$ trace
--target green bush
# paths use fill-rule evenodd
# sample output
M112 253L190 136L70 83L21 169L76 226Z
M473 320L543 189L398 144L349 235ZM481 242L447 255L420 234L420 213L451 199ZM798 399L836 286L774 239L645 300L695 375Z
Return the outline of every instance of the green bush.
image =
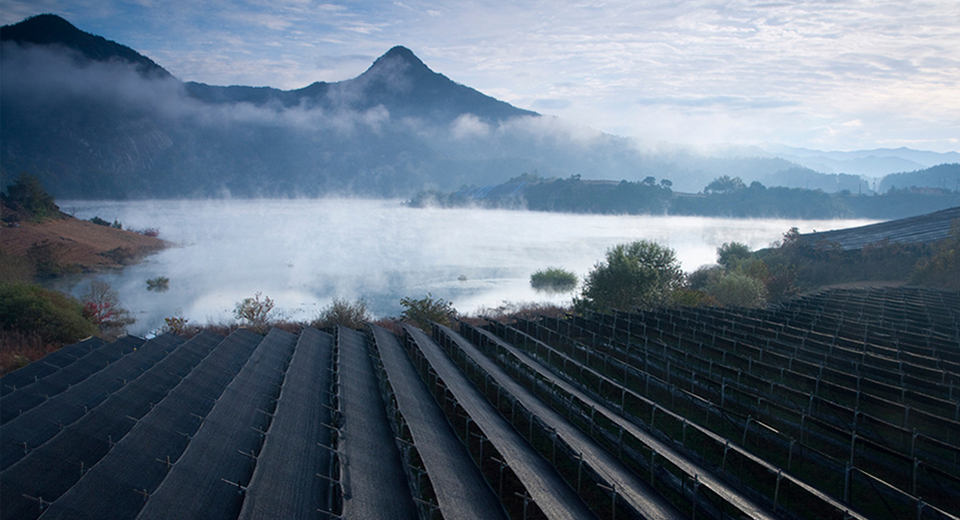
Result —
M326 328L340 325L355 329L359 329L372 320L372 316L369 311L366 303L362 298L352 303L345 299L335 298L331 304L320 311L318 318L310 325L317 328Z
M571 291L575 289L578 282L576 274L561 268L551 267L544 270L539 270L532 274L530 280L531 287L538 291L558 293L562 293Z
M673 250L650 241L643 240L625 244L620 244L607 251L605 261L598 263L585 279L580 298L573 299L576 311L594 310L602 312L613 309L626 310L637 308L651 308L666 304L670 301L672 293L682 287L683 273Z
M148 291L163 292L169 290L169 277L162 277L157 277L146 280L147 288Z
M37 285L18 283L0 283L0 328L5 332L15 332L23 334L38 333L44 342L48 343L69 344L97 333L97 326L85 317L82 304L68 295L45 289Z
M718 259L717 263L726 269L733 269L751 257L751 253L749 247L744 244L736 242L723 243L717 250Z
M706 288L707 286L716 281L722 276L724 272L723 268L717 265L705 265L698 268L694 271L686 275L686 284L688 289L696 291L700 291Z
M742 273L735 272L727 274L706 287L705 294L713 298L720 304L724 306L749 307L761 307L766 305L768 296L767 289L762 281Z
M446 326L452 326L453 322L457 315L457 311L452 307L452 302L439 298L434 298L429 292L427 296L421 299L414 299L407 297L401 298L400 303L404 308L401 317L404 321L412 322L422 329L429 332L432 330L431 323L437 323Z

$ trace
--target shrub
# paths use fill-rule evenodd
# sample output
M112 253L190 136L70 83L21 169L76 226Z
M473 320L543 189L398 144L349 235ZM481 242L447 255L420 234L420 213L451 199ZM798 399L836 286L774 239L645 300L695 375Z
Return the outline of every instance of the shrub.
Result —
M768 295L766 287L762 281L742 273L735 272L727 274L707 287L704 292L709 296L713 298L722 306L752 307L761 307L766 305Z
M667 303L673 292L682 286L683 274L679 263L673 250L650 241L643 240L625 244L620 244L607 251L605 262L597 263L584 282L581 297L573 299L576 311L594 310L603 312L611 309L628 310L636 308L651 308Z
M29 247L26 253L27 258L32 264L37 275L43 277L55 277L64 273L66 267L62 264L65 251L64 244L44 240L43 241L35 243Z
M109 221L103 219L98 216L95 216L88 220L95 224L102 226L108 227L111 225Z
M735 268L746 260L750 258L751 254L749 247L744 244L736 242L723 243L717 250L718 259L717 263L725 269L731 269Z
M689 307L696 307L713 300L707 299L705 301L705 295L703 291L687 288L682 288L672 292L667 305L674 307L684 306Z
M189 325L189 319L179 315L164 318L165 324L161 329L161 333L168 333L180 336L192 336L196 331L196 327Z
M576 274L561 268L551 267L544 270L539 270L532 274L530 280L531 287L538 291L542 291L556 293L562 293L574 290L578 282Z
M950 237L937 244L934 255L928 259L921 259L917 264L910 277L912 283L953 290L960 289L960 220L952 222Z
M157 277L146 280L147 288L148 292L149 291L163 292L169 290L169 278L160 276L162 277Z
M688 289L698 291L705 289L708 285L722 277L723 273L722 267L715 265L706 265L698 268L694 271L686 276L686 284Z
M84 313L92 322L98 326L102 337L111 340L126 334L126 326L135 322L128 310L119 305L119 294L106 282L94 279L82 297Z
M27 335L36 334L43 343L55 343L61 346L95 334L97 329L94 323L85 316L81 303L75 299L62 293L41 288L37 285L18 283L0 283L0 329L5 337L9 332Z
M453 322L457 315L457 311L452 307L452 302L439 298L434 298L429 292L427 296L421 299L414 299L407 297L401 298L400 303L404 308L401 317L404 321L412 322L422 329L429 332L432 330L431 323L437 323L446 326L452 326Z
M773 267L766 278L766 285L769 301L774 302L778 302L787 300L796 296L799 291L797 285L797 269L793 266L780 264Z
M257 292L253 298L247 298L237 303L234 312L235 317L257 333L265 333L270 324L270 314L274 307L274 301L268 297L262 296L262 292Z
M345 299L335 298L331 304L320 311L318 318L310 325L317 328L325 328L340 325L355 329L359 329L372 320L372 316L369 311L366 303L362 298L352 303Z
M32 175L22 174L6 189L6 193L0 194L2 202L15 212L22 218L37 223L60 217L60 210L54 202L54 198L46 192L40 180Z
M124 247L119 247L99 253L102 256L120 265L126 265L133 262L137 257L136 253L133 249Z

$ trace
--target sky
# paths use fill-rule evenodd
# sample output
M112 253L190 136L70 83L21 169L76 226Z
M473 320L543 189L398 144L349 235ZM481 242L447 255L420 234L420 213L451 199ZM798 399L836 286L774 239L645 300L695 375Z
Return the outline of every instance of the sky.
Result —
M856 150L905 147L942 152L960 151L960 0L900 1L838 0L791 1L501 0L472 1L408 0L401 1L221 0L1 0L0 20L5 26L41 12L61 15L80 29L122 43L151 58L181 80L218 85L246 85L296 89L317 81L333 82L355 77L394 45L407 46L435 72L516 106L553 116L574 125L637 139L646 148L680 145L708 149L722 145L757 145L768 143L823 150Z

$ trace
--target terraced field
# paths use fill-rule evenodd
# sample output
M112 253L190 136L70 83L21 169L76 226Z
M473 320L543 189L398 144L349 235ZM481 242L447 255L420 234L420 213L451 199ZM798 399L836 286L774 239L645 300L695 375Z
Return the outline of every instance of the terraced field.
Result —
M865 226L822 232L817 232L800 235L801 240L816 247L829 247L836 246L843 250L860 250L866 246L886 243L897 244L923 244L935 242L949 238L953 224L960 219L960 206L922 215L887 221Z
M960 513L960 293L902 288L828 291L764 310L693 308L542 319L449 328L435 325L429 335L416 327L319 330L308 328L295 335L275 329L264 337L242 329L225 338L206 332L188 340L168 335L146 340L130 337L108 344L88 339L0 379L0 519L67 518L518 518L641 518L956 519Z

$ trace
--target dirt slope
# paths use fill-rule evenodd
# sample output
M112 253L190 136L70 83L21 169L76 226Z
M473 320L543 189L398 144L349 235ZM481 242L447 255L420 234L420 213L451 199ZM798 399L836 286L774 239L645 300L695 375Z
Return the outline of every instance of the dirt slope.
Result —
M21 223L18 227L3 227L0 231L0 251L7 255L18 256L26 256L32 245L48 241L52 246L58 262L61 266L86 271L120 266L170 245L162 240L132 232L99 225L67 216L68 217L38 224Z

